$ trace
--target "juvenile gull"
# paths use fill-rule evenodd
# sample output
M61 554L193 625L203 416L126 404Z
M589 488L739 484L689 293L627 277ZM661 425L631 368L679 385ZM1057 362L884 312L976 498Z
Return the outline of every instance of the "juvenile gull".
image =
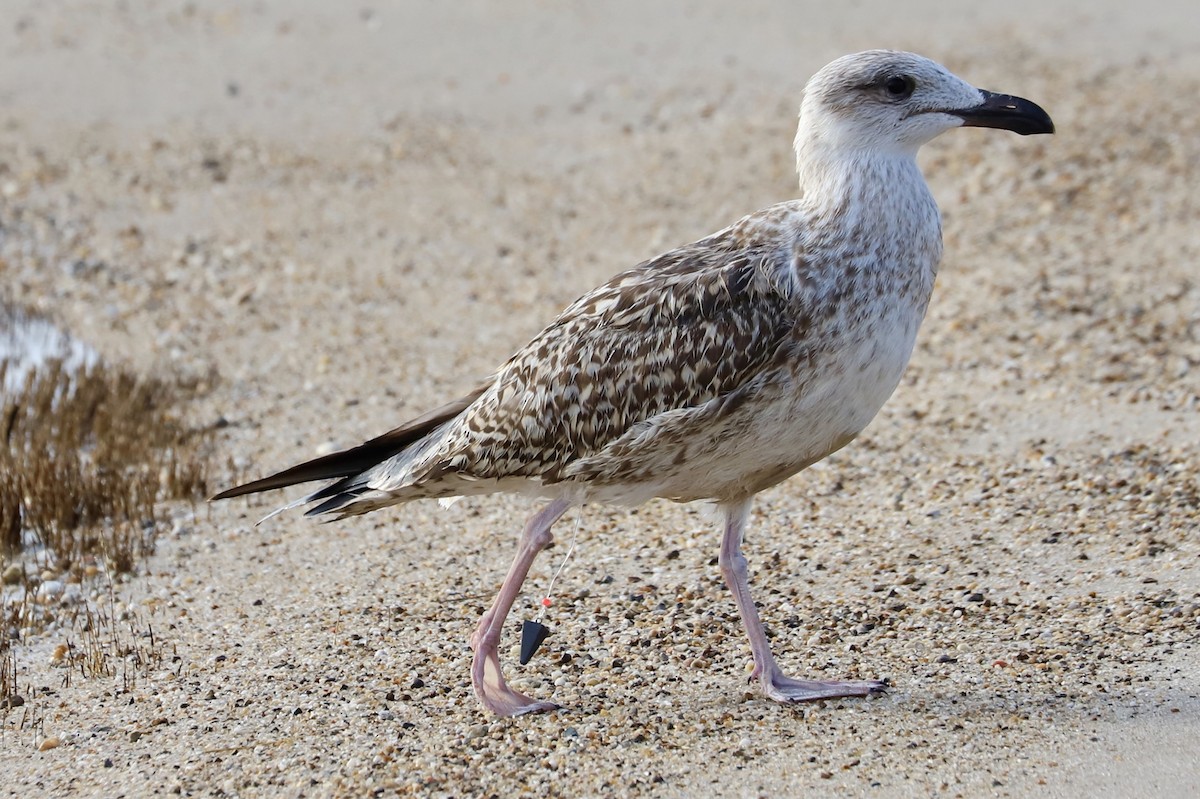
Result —
M914 159L919 147L944 131L961 126L1003 128L1023 135L1054 132L1050 117L1030 100L978 90L930 60L911 53L875 50L842 57L820 70L806 85L795 141L800 197L751 214L713 235L646 261L582 296L474 391L362 445L307 462L216 495L218 500L315 480L337 480L289 505L317 502L306 514L356 515L410 500L515 491L546 497L550 502L526 522L515 558L496 598L471 637L473 688L485 708L502 716L557 708L514 691L504 680L497 652L502 627L534 559L552 540L551 527L571 506L588 501L633 505L658 497L677 501L712 500L722 509L724 530L718 562L748 632L756 676L768 698L785 702L868 695L886 688L878 681L835 682L787 678L776 663L750 593L741 542L753 497L851 442L871 420L900 381L928 304L942 248L939 212Z

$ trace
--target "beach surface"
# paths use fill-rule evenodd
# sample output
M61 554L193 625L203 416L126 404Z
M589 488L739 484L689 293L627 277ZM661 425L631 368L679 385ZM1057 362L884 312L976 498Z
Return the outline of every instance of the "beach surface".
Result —
M752 587L782 666L796 676L888 679L892 690L878 698L778 707L747 684L749 646L715 562L720 535L705 508L654 502L633 511L590 506L563 519L508 622L508 674L519 687L567 707L555 713L498 721L481 711L470 690L468 635L502 579L531 500L506 496L406 506L324 525L291 513L254 523L298 491L166 511L171 521L153 557L101 599L154 635L155 667L124 669L111 679L67 677L52 652L80 630L53 627L16 645L19 685L36 688L37 725L9 710L0 733L0 794L11 796L1002 796L1200 796L1200 41L1200 17L1184 2L963 4L617 3L103 3L3 0L0 15L0 282L8 300L41 309L106 359L143 373L203 376L211 387L186 409L192 424L213 429L215 490L369 438L470 389L581 293L623 269L796 193L791 143L802 85L814 71L840 54L877 47L917 50L978 86L1035 99L1055 118L1057 136L1024 138L998 131L953 130L923 150L921 162L944 214L945 258L913 361L897 393L856 443L758 498L746 544ZM545 618L553 633L527 667L515 662L521 618L532 618L577 529L577 540Z

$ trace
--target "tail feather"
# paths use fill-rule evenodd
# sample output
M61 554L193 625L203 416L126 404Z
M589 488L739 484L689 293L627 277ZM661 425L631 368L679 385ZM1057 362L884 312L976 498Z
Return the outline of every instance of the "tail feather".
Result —
M345 491L339 491L330 498L306 511L304 516L314 516L332 512L340 509L354 501L357 497L368 490L364 487ZM314 494L305 498L306 501L313 501L319 498Z
M435 409L391 431L350 449L325 455L289 468L261 479L230 488L211 497L211 502L318 480L343 480L357 475L399 453L426 436L433 430L460 414L480 396L486 387L481 387L466 396ZM345 488L344 481L326 487L305 498L305 501L327 498L341 492Z

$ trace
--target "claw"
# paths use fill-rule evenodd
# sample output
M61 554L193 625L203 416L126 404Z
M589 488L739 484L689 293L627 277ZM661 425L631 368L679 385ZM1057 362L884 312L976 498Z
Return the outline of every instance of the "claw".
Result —
M499 716L516 716L559 709L561 706L553 702L536 700L513 689L507 684L500 667L498 653L495 647L480 645L476 649L472 665L472 680L477 697L486 709Z
M880 694L888 689L886 683L877 680L861 681L822 681L800 680L787 677L777 670L772 670L762 681L764 694L775 702L796 703L846 697L863 697Z

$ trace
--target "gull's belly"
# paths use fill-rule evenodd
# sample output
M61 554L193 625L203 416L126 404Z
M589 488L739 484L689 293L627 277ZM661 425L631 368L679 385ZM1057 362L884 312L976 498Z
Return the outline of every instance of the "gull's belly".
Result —
M858 344L842 353L834 362L825 364L805 381L795 383L757 416L749 432L763 452L803 465L819 460L847 443L861 432L875 416L898 384L911 353L911 341L897 337Z
M671 477L658 495L684 500L707 498L723 499L747 495L769 488L846 445L867 426L897 386L911 355L921 315L915 308L911 314L899 314L887 324L846 337L802 373L780 378L756 401L747 403L710 442L710 447L693 449L687 467Z
M816 422L821 422L840 435L856 435L864 429L895 390L910 359L920 318L905 325L896 325L884 335L874 336L850 344L830 363L825 363L820 377L805 395L797 398L799 406L795 420L802 428L806 416Z

